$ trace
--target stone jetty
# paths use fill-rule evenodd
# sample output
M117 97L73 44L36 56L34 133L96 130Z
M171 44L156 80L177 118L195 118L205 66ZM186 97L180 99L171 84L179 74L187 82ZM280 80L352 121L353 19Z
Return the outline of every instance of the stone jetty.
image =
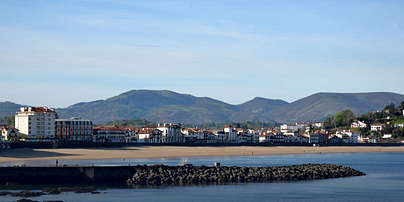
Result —
M187 185L210 184L244 183L247 182L267 182L290 181L322 179L365 175L364 173L345 166L325 164L310 164L286 166L262 167L253 167L221 166L217 162L214 167L186 165L181 166L151 165L115 166L78 166L44 167L0 167L0 187L6 187L24 185L52 185L61 186L92 185L123 185L127 184L131 186L144 185L150 185L154 186L163 185ZM55 190L56 193L62 190Z
M131 186L149 186L172 185L194 185L217 184L242 183L255 182L274 182L289 181L312 180L367 175L364 173L345 166L325 164L304 164L302 165L268 167L241 167L233 166L229 167L223 166L216 166L212 167L204 166L195 166L191 165L177 166L155 165L150 166L144 165L134 166L134 176L127 180L127 184Z

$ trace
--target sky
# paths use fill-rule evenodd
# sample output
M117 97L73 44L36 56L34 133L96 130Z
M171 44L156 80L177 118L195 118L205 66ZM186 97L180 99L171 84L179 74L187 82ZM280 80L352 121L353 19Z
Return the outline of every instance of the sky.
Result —
M155 0L151 1L111 0L72 0L66 1L42 0L30 1L0 0L0 101L10 101L26 105L58 107L65 107L79 102L105 99L133 89L165 89L197 96L207 96L233 104L239 104L256 97L282 99L291 102L318 92L375 92L386 91L404 94L404 1L316 0L261 1L235 0L223 1L211 0L197 1Z

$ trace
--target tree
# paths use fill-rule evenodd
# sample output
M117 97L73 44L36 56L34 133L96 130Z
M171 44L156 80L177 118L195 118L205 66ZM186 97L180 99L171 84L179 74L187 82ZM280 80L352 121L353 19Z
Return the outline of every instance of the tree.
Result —
M400 105L397 107L401 110L404 110L404 101L402 101Z
M14 116L7 116L0 119L0 124L3 124L9 126L14 126L15 124L15 120Z
M335 114L334 117L335 125L338 127L349 127L351 123L355 118L355 116L353 112L349 110L344 110L343 112Z
M324 126L327 130L328 129L334 128L333 119L333 117L327 117L324 121Z
M395 105L392 103L388 105L384 108L384 112L385 111L389 114L394 114L395 110Z

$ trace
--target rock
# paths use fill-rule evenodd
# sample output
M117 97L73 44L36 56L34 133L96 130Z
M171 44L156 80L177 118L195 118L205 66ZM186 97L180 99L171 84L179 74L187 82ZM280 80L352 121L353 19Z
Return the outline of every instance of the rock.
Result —
M57 188L46 188L41 191L43 192L47 192L47 194L54 195L60 194L62 192Z
M84 187L77 189L73 192L76 193L90 193L95 191L96 189L92 187Z
M60 192L66 192L83 193L90 193L94 191L95 191L97 190L93 187L60 187L56 189Z
M4 196L12 194L12 192L2 191L0 192L0 196Z
M19 192L11 193L10 195L14 197L36 197L44 195L46 195L46 193L42 192L37 192L25 191L21 191Z

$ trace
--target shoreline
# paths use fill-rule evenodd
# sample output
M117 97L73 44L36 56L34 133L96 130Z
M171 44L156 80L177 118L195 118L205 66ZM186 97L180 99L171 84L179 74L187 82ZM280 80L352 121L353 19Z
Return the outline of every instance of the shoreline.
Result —
M25 161L38 160L88 160L111 159L145 159L168 158L196 157L245 156L287 155L310 154L350 153L385 152L404 152L404 146L343 146L315 147L309 146L305 147L299 146L232 146L220 147L176 146L142 146L138 147L101 148L71 149L35 149L23 148L8 150L0 153L0 163Z

